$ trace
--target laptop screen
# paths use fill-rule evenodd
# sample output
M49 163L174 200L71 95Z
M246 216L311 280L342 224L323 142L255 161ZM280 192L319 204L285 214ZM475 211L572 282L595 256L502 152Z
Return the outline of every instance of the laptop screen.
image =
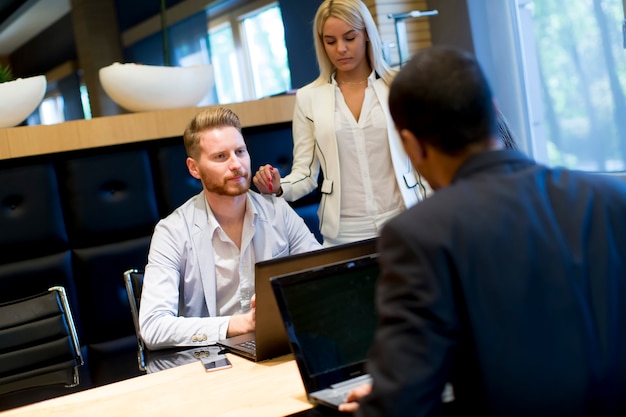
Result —
M376 255L371 255L287 275L272 278L272 285L291 345L307 392L316 391L365 373L364 366L369 348L372 342L377 322L375 307L375 286L380 271Z
M376 238L361 241L273 259L259 262L255 266L256 316L256 334L257 360L262 360L289 353L290 349L281 317L270 284L271 277L293 273L366 255L376 253Z

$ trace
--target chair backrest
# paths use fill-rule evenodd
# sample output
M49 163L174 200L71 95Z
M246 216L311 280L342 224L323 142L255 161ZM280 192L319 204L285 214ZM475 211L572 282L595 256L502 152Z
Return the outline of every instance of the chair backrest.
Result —
M137 355L139 368L142 372L146 370L145 355L145 346L140 334L139 325L139 310L144 274L143 270L135 269L129 269L123 273L125 286L127 290L128 298L135 329L138 346L138 351Z
M67 388L79 385L78 367L82 365L83 361L74 321L70 309L65 289L60 286L50 287L47 292L22 299L0 304L0 395L23 389L63 383Z

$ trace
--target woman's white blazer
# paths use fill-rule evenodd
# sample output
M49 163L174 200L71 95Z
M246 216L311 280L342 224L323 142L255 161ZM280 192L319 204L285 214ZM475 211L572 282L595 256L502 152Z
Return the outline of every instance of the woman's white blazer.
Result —
M339 230L341 191L341 174L334 120L335 114L335 93L334 84L330 83L322 85L310 84L297 90L293 121L294 158L291 172L281 180L283 196L287 201L294 201L308 194L318 186L318 176L321 167L324 179L321 188L322 197L318 210L321 234L330 238L336 238ZM373 84L374 90L386 116L389 146L397 183L402 195L406 209L419 201L423 195L418 176L405 153L389 112L388 103L389 88L382 78L377 78ZM342 167L347 170L352 167Z

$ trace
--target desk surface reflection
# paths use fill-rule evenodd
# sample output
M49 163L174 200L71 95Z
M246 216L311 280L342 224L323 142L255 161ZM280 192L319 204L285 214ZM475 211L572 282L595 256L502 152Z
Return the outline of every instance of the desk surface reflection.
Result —
M146 373L152 373L191 363L198 362L202 358L217 355L223 350L218 346L203 346L202 347L175 349L167 349L152 351L148 350L144 351L144 357L146 369Z

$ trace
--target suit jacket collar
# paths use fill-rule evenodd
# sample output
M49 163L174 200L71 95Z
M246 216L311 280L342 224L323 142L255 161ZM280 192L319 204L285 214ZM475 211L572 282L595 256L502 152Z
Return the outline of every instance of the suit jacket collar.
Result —
M524 167L537 164L519 151L510 149L486 151L469 157L461 166L454 175L452 184L464 178L470 177L478 173L485 171L515 171Z

